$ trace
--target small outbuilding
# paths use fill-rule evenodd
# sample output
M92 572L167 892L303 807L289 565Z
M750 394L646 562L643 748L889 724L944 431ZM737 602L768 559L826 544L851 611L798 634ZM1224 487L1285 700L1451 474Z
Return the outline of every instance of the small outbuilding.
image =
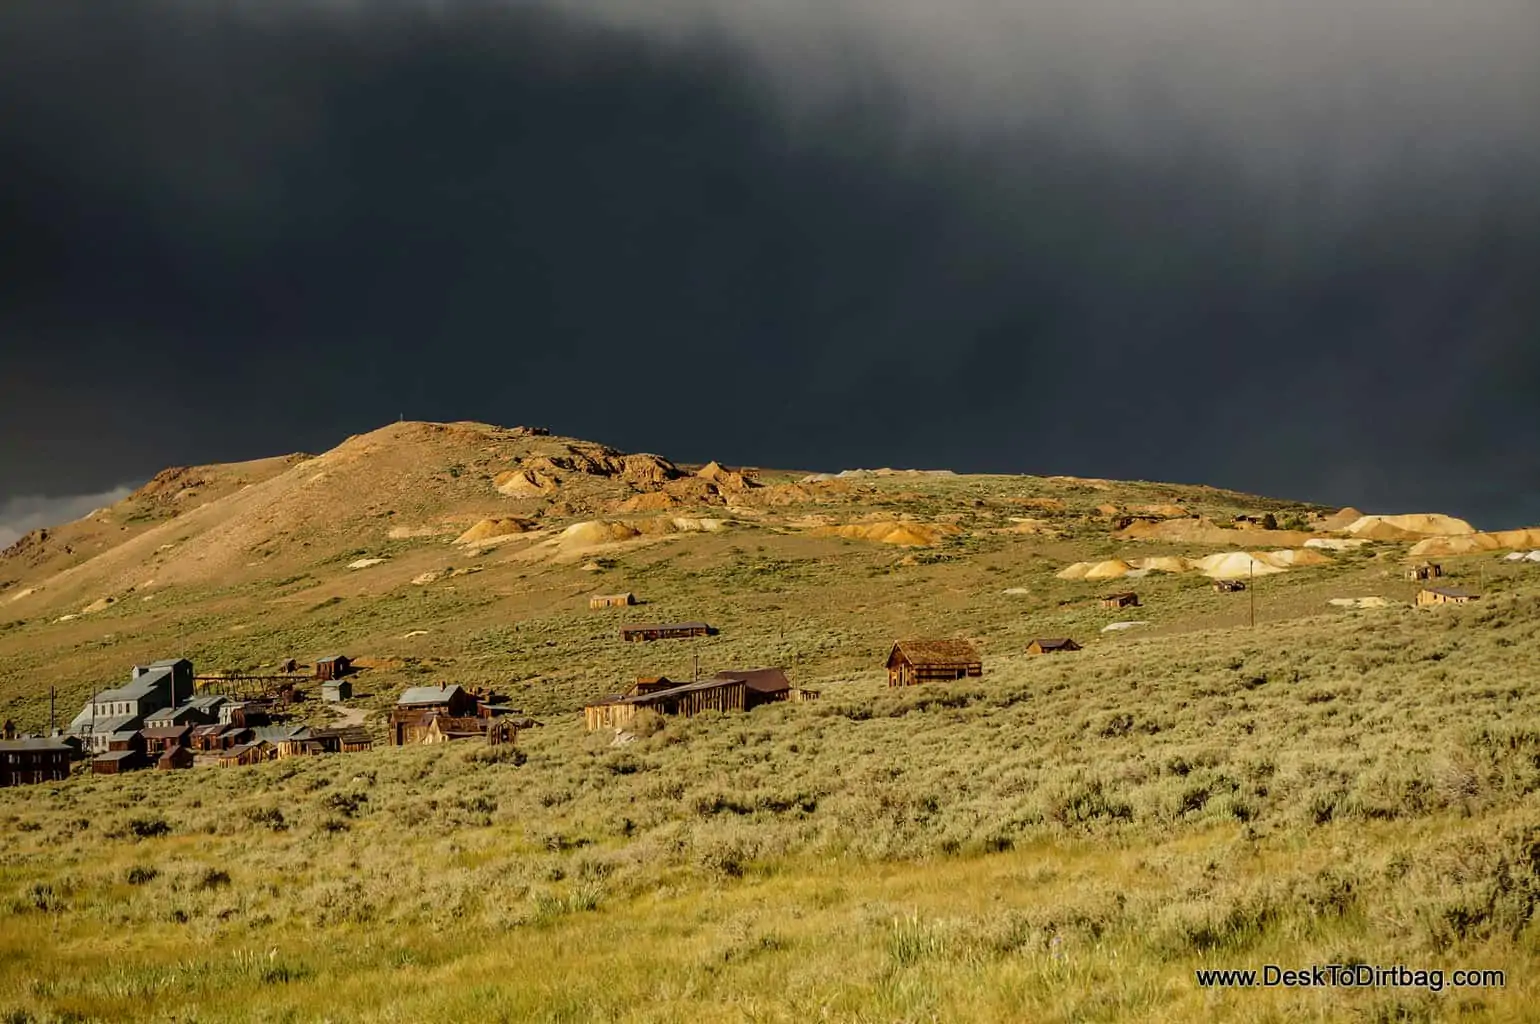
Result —
M125 749L121 750L111 750L92 758L91 769L94 774L114 774L146 767L147 763L144 753L137 749Z
M920 640L899 640L891 650L886 664L890 686L902 686L982 676L982 659L970 642L960 639Z
M1479 600L1480 594L1469 590L1453 587L1422 588L1418 593L1416 599L1416 605L1420 607L1444 604L1466 604Z
M170 749L188 745L194 727L189 725L148 728L141 730L140 734L143 740L145 753L149 756L157 756Z
M637 603L634 593L627 592L622 594L598 595L590 597L589 608L593 610L615 607L624 607L634 605Z
M1424 563L1420 565L1411 566L1407 569L1406 578L1411 581L1421 581L1430 580L1442 577L1442 570L1440 565L1432 563Z
M1141 604L1138 595L1133 592L1122 592L1101 597L1101 607L1114 610L1129 607L1136 607Z
M1213 584L1213 590L1217 593L1234 593L1246 591L1246 584L1239 580L1222 579L1216 580Z
M1039 638L1033 640L1027 647L1027 653L1034 655L1077 651L1083 648L1072 639L1068 638Z
M157 760L155 766L157 770L168 770L191 769L194 764L194 755L191 749L185 746L175 746L166 750Z
M229 767L256 764L273 759L275 752L273 745L264 740L257 740L230 748L219 755L218 762L221 767Z
M351 682L346 679L334 679L323 682L321 686L321 694L323 702L330 702L335 703L350 700L353 695Z
M331 680L340 679L352 671L352 662L347 656L339 654L321 658L316 661L314 671L314 679L319 680Z
M625 626L620 629L621 640L632 642L641 642L654 640L710 636L715 634L716 630L704 622L682 622L678 623L651 624Z

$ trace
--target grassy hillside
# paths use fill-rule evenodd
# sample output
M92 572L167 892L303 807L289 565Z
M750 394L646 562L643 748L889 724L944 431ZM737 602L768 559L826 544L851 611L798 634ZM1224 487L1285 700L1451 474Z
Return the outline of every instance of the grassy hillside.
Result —
M1114 540L1118 516L1137 506L1175 505L1219 523L1262 510L1308 522L1326 510L1195 487L1062 479L901 474L803 482L788 473L703 489L691 466L670 478L557 468L540 496L500 494L499 476L582 443L480 428L401 424L300 462L149 528L176 533L92 565L0 562L18 601L1 594L0 712L28 728L46 725L48 686L58 686L66 719L92 686L122 677L133 661L184 652L206 671L340 651L369 658L355 705L378 713L410 682L494 683L546 724L520 734L518 753L467 747L388 749L246 768L94 778L0 792L0 1011L13 1020L504 1021L1521 1021L1533 1019L1540 934L1540 703L1531 663L1540 632L1537 568L1477 557L1444 560L1451 579L1484 588L1478 605L1413 611L1403 545L1383 541L1255 581L1257 627L1248 628L1252 594L1220 595L1196 572L1103 582L1056 578L1074 560L1213 553L1214 544ZM630 737L582 730L581 704L648 671L687 676L697 656L702 670L780 663L820 701L684 720L647 719ZM1504 969L1506 986L1479 990L1204 990L1195 968L1353 962ZM901 635L970 636L985 654L984 678L890 691L880 663ZM622 621L706 617L722 633L701 641L620 644ZM897 520L936 530L934 543L909 548L827 534L827 527ZM561 544L567 526L596 519L639 525L636 538L596 547ZM454 545L459 530L487 516L521 516L531 528L491 546ZM87 615L78 607L160 557L159 579ZM1039 659L1021 653L1032 636L1073 635L1086 649ZM590 613L588 594L633 589L645 605ZM1094 599L1108 589L1137 589L1143 607L1105 612ZM1386 596L1392 607L1347 611L1326 603L1337 596ZM667 517L720 520L716 531L647 527ZM340 478L339 493L310 506L306 490ZM1266 549L1257 531L1236 531L1237 548ZM1150 625L1103 634L1115 619Z

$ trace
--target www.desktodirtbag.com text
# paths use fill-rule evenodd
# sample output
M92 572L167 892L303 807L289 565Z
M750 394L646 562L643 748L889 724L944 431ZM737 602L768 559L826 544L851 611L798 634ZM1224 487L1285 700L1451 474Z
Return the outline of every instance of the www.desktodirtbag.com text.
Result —
M1401 965L1387 967L1364 964L1330 964L1291 969L1267 964L1260 969L1196 969L1197 984L1204 988L1366 988L1419 989L1436 993L1446 989L1501 988L1505 983L1505 973L1500 970L1465 969L1414 969Z

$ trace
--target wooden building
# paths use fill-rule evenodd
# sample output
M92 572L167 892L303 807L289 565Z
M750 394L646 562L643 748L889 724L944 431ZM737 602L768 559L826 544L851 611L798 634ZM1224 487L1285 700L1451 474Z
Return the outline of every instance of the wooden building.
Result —
M71 760L76 749L60 738L15 738L14 729L7 729L7 738L0 742L0 787L5 787L64 780L69 777Z
M1406 578L1411 581L1425 581L1442 577L1442 570L1440 565L1432 563L1424 563L1420 565L1411 566L1407 569Z
M1139 607L1140 601L1137 594L1133 592L1122 592L1101 597L1101 607L1105 609L1117 610L1127 607Z
M219 755L218 762L221 767L229 767L255 764L274 759L275 751L273 745L264 740L257 740L230 748Z
M1053 653L1077 651L1083 649L1071 638L1039 638L1033 640L1027 647L1027 654L1038 655Z
M319 680L329 680L340 679L352 671L352 662L347 656L339 654L321 658L316 661L314 669L314 679Z
M1416 598L1416 605L1420 607L1444 604L1466 604L1479 599L1479 594L1465 589L1452 587L1438 587L1420 589Z
M622 594L596 595L591 597L589 603L590 610L595 610L614 607L624 607L637 604L634 593L627 592Z
M585 707L585 724L590 731L602 728L622 729L631 724L639 710L646 708L661 714L691 716L707 710L730 711L747 709L747 685L743 679L710 679L647 692L622 695Z
M94 757L91 763L91 769L94 774L117 774L125 771L136 770L147 766L147 761L142 751L135 749L124 749L122 750L110 750Z
M348 753L369 751L372 747L372 739L368 731L360 726L350 726L335 730L338 736L341 752Z
M252 729L235 725L209 725L194 728L189 735L188 744L193 750L201 752L219 752L249 742L253 739Z
M170 770L189 769L193 767L195 758L191 749L185 746L174 746L164 751L156 760L155 767L159 770Z
M1214 582L1212 586L1215 593L1234 593L1246 591L1246 584L1239 580L1235 580L1221 579Z
M335 679L323 682L321 686L321 694L323 702L336 703L352 699L353 694L351 682L346 679Z
M621 639L625 641L637 642L666 639L712 636L717 632L705 622L683 622L677 623L635 625L622 627L620 631Z
M783 702L798 702L817 698L817 692L807 691L793 686L785 674L784 669L776 667L741 670L725 670L717 672L713 678L720 680L739 680L745 683L745 710L750 710L763 704Z
M153 757L161 754L170 749L189 745L193 727L187 725L143 729L140 733L144 742L144 750L147 755Z
M902 686L983 676L982 658L969 642L959 639L938 640L903 640L894 644L887 661L890 686Z

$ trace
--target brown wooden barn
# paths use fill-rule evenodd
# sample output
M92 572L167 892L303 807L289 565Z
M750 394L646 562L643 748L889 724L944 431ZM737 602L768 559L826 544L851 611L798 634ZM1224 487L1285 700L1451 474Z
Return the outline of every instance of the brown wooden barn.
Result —
M156 760L155 766L156 770L170 770L189 769L193 767L195 758L192 750L185 746L178 745L165 750Z
M1139 596L1134 592L1123 592L1103 596L1100 602L1102 608L1114 610L1130 607L1136 607L1140 605Z
M902 640L894 644L887 661L890 686L902 686L982 676L983 669L981 656L968 641L959 639L936 640Z
M1239 580L1226 580L1222 579L1214 582L1212 586L1213 590L1217 593L1231 593L1242 592L1246 590L1246 584Z
M316 661L314 671L314 679L323 681L339 679L353 671L351 661L347 656L339 654L321 658Z
M177 726L143 729L140 734L143 738L145 754L152 757L157 756L170 749L185 746L190 743L190 736L193 730L193 726Z
M122 772L144 768L148 764L144 755L139 749L124 749L101 753L91 760L91 769L94 774L117 774Z
M1413 581L1421 581L1434 579L1442 577L1442 569L1440 565L1431 563L1422 563L1424 564L1409 567L1406 574L1407 579Z
M614 607L624 607L637 604L634 593L627 592L622 594L596 595L591 597L589 603L590 610L595 610Z
M713 635L717 632L705 622L683 622L677 623L635 625L621 627L620 634L623 641L637 642L665 639L700 637Z
M1463 604L1470 603L1479 599L1480 595L1475 592L1460 588L1450 587L1422 588L1418 593L1416 599L1416 605L1420 607L1444 604Z
M1077 651L1083 649L1071 638L1039 638L1033 640L1026 648L1028 654L1039 655L1053 653Z
M8 729L8 737L0 743L0 787L5 787L63 780L69 778L71 761L76 749L61 739L16 737L13 729Z

